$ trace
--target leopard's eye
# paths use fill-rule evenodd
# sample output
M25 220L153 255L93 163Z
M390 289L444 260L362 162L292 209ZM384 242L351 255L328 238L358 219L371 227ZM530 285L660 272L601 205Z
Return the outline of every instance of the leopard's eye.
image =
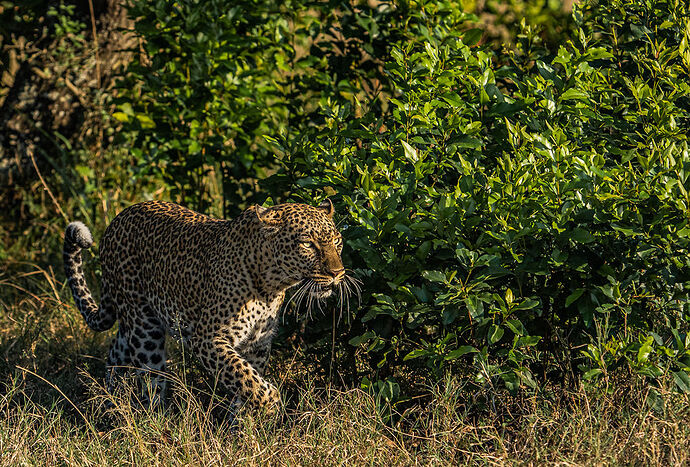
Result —
M300 244L303 248L310 249L315 249L315 243L309 240L302 240L301 242L300 240Z

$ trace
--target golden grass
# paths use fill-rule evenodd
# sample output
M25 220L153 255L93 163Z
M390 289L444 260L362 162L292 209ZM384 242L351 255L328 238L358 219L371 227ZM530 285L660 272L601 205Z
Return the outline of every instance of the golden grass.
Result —
M645 402L649 388L642 380L624 375L607 388L570 390L549 388L536 395L515 397L476 390L451 375L415 401L395 407L392 420L371 395L357 389L337 389L309 376L272 374L273 381L291 381L283 387L287 409L279 420L251 410L241 410L234 425L222 402L186 380L195 380L194 370L173 366L171 392L166 413L138 408L127 395L107 396L100 383L110 333L96 334L88 330L66 297L66 292L49 271L29 267L25 273L0 276L0 465L396 465L529 464L590 465L613 464L654 465L688 465L690 461L690 399L670 390L671 384L658 388L665 400L664 410L654 411ZM284 369L289 372L293 365L272 365Z

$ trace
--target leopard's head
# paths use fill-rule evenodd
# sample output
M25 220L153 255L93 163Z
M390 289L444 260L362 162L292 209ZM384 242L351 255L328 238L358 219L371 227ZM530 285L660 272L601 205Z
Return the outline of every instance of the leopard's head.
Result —
M328 199L316 207L304 204L289 203L267 208L258 206L254 208L257 217L268 233L265 238L269 242L274 274L281 274L283 282L288 286L298 285L299 288L295 295L310 296L314 298L325 298L337 291L343 295L358 288L357 281L346 274L341 257L343 240L333 221L334 207Z

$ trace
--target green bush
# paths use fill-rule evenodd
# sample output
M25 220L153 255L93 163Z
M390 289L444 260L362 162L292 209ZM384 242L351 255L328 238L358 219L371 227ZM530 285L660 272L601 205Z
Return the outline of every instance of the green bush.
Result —
M384 111L335 98L322 108L326 123L309 132L290 132L276 140L290 174L297 174L295 189L305 200L327 187L336 191L341 206L350 212L345 235L351 251L351 263L366 280L366 294L348 342L370 358L369 380L382 380L426 367L438 376L443 368L472 369L476 382L493 387L500 383L509 389L534 388L547 379L570 380L600 378L624 364L650 378L674 370L679 390L690 390L690 334L688 235L690 231L687 128L690 107L688 6L681 2L629 2L586 2L573 13L579 28L575 36L553 53L534 49L536 30L526 25L514 53L503 58L475 45L481 34L462 26L468 18L450 4L420 2L408 18L406 34L391 51L384 67L393 89ZM391 395L390 381L376 386Z

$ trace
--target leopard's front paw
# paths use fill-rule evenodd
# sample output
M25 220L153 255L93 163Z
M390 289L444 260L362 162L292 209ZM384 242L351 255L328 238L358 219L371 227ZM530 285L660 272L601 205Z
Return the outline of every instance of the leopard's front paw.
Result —
M281 405L281 399L280 394L277 388L273 385L269 383L264 393L260 403L268 412L272 414L278 411Z

